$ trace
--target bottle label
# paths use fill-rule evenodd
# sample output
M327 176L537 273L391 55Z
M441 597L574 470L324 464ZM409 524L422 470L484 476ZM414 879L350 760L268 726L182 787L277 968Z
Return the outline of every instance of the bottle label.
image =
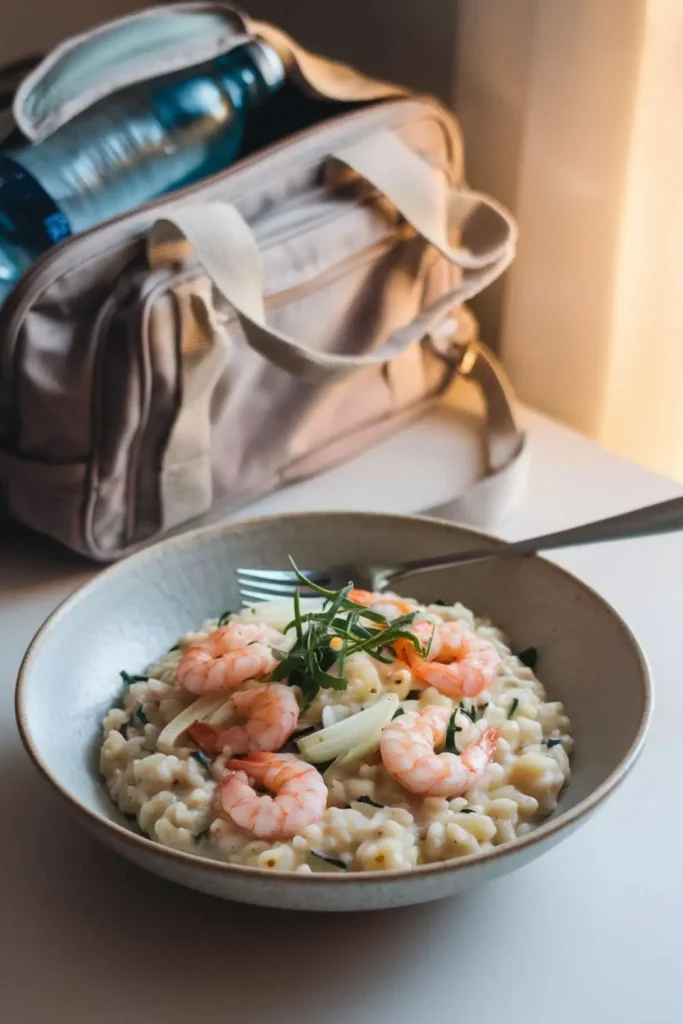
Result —
M8 155L0 154L0 229L19 245L42 251L70 236L72 232L67 218L37 180L24 168Z

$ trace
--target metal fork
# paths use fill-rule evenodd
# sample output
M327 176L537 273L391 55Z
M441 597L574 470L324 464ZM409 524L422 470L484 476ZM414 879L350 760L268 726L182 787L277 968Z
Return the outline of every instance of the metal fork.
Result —
M633 538L677 531L683 528L683 496L576 527L512 543L494 543L489 546L463 550L451 554L419 559L390 565L348 564L325 568L301 569L302 573L314 584L332 590L339 589L352 580L357 587L374 591L382 591L399 580L435 569L498 558L506 558L533 554L542 551L605 541ZM316 591L301 582L293 570L239 568L237 572L240 594L245 607L260 602L292 597L298 586L303 596L315 596Z

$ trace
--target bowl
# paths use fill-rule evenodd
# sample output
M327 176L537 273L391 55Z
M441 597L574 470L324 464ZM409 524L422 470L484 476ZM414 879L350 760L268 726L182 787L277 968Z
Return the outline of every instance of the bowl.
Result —
M645 658L626 624L602 598L566 571L539 557L503 559L435 572L409 580L399 590L420 600L459 600L505 629L517 651L533 645L539 652L537 671L551 699L562 700L570 717L575 742L571 778L553 815L531 833L483 854L418 867L411 871L296 874L222 863L161 846L136 832L112 803L97 768L101 718L121 694L120 669L140 670L197 623L239 603L234 566L285 567L290 552L299 565L315 567L364 560L378 564L500 543L495 539L450 523L419 517L334 512L259 518L200 529L160 543L104 571L70 597L51 615L33 640L20 669L16 701L19 730L32 761L72 812L96 837L138 865L173 881L216 896L270 907L337 911L401 906L446 897L524 865L562 840L603 803L630 771L642 747L653 701Z

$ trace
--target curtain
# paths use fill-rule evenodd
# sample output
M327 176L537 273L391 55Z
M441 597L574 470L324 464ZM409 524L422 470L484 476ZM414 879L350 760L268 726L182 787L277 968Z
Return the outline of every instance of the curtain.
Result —
M511 204L520 222L519 256L498 294L486 294L479 303L478 315L503 355L520 396L534 406L573 425L622 454L683 481L683 4L676 0L502 0L460 0L455 102L464 125L470 180Z

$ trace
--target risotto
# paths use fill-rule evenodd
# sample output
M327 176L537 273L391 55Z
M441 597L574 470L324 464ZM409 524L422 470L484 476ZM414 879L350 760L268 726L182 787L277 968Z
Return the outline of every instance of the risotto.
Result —
M235 864L296 872L401 870L484 852L526 833L552 812L570 775L571 727L561 702L549 701L534 672L536 651L513 653L502 631L461 605L420 605L409 599L347 588L313 600L278 601L206 621L138 676L123 672L124 699L105 716L99 766L113 801L151 838L168 847Z

